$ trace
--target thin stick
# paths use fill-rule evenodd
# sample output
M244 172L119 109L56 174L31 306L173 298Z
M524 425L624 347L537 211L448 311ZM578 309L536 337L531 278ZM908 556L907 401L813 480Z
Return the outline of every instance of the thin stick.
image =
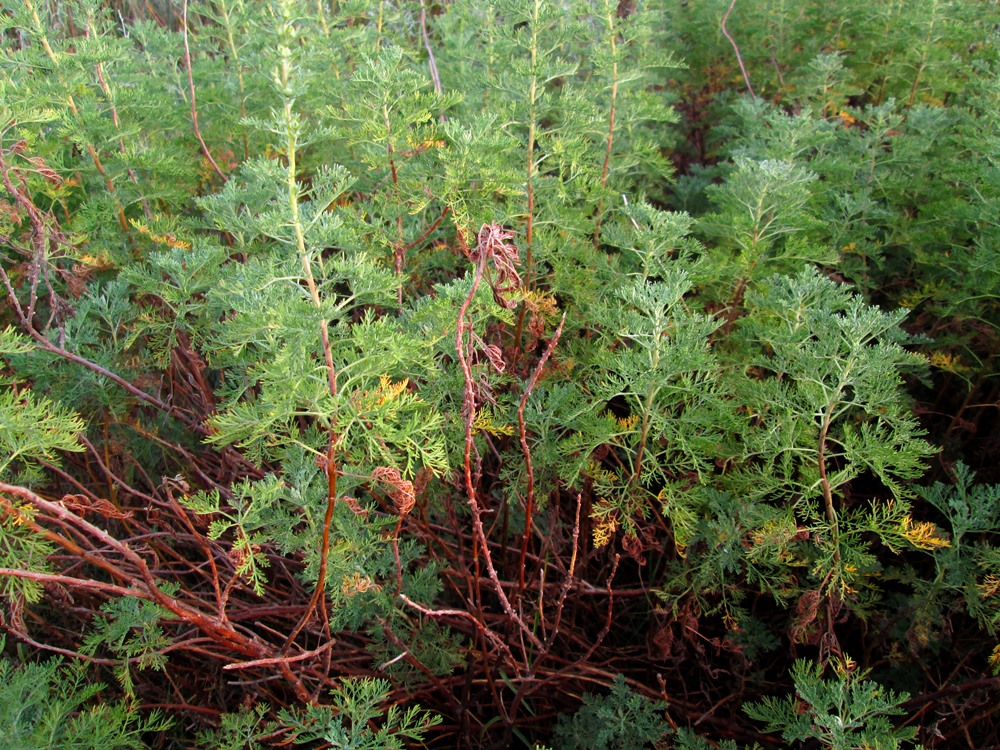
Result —
M334 646L337 641L331 640L322 646L316 649L293 656L266 658L242 662L235 662L223 665L222 670L228 670L245 669L262 666L268 666L281 664L285 664L302 661L314 656L320 655Z
M26 633L14 626L13 622L4 623L10 633L11 633L20 640L36 648L91 663L95 664L111 666L116 666L120 664L122 660L101 658L88 655L78 652L42 643L33 639ZM138 663L140 656L125 660L126 663Z
M242 654L259 658L269 658L275 655L271 648L258 640L240 633L231 626L209 616L161 589L144 559L125 542L120 541L102 529L86 521L57 502L50 501L27 488L0 482L0 492L21 497L56 520L71 526L119 554L136 569L137 575L114 571L131 583L130 587L61 575L5 568L0 568L0 577L10 576L89 589L116 596L133 596L157 603L179 618L200 630L211 638ZM294 674L285 662L276 662L277 667L300 700L307 701L309 694L299 677ZM97 558L94 562L102 562L106 566L113 568L108 562Z
M120 127L118 111L113 99L113 95L104 75L103 62L97 62L96 67L96 75L101 88L109 105L112 116L112 121L116 129L120 132ZM153 215L146 198L142 193L142 188L135 170L129 166L127 173L139 192L140 201L147 220L153 220ZM126 155L126 147L123 139L119 136L119 152ZM88 31L93 37L97 37L97 33L92 24L88 22Z
M320 603L325 601L326 580L330 542L330 532L336 503L338 470L335 461L335 435L331 432L328 445L327 462L327 480L328 488L326 509L324 519L320 553L319 570L317 576L317 582L314 592L306 609L296 626L287 637L282 650L286 650L305 626L312 614ZM325 618L325 608L323 612Z
M425 47L428 53L429 67L435 90L438 95L442 94L443 90L433 51L431 46L426 23L426 8L424 0L420 0L420 6L421 10L420 17L421 32ZM440 119L444 119L443 113Z
M447 609L443 610L434 610L424 607L408 598L405 594L399 594L399 598L405 604L427 616L435 618L446 617L457 617L471 621L479 632L489 639L499 650L506 654L512 664L517 664L509 648L498 635L468 612L464 610Z
M450 211L450 206L446 206L440 215L426 231L417 239L407 245L404 249L404 253L418 245L422 242L439 226L441 222Z
M144 590L96 581L76 578L69 576L17 569L5 568L0 568L0 577L13 577L36 581L40 583L58 583L63 585L92 590L115 596L131 596L143 599L153 600L152 596Z
M571 555L569 569L562 585L556 607L556 614L552 630L547 639L550 648L558 634L560 628L565 602L570 591L573 587L576 566L579 549L580 525L582 502L582 495L577 493Z
M400 314L402 313L403 295L403 284L402 275L405 262L405 250L403 244L403 221L402 216L398 216L396 221L397 227L397 240L394 250L394 269L397 279L397 302ZM399 190L398 173L394 158L395 151L392 141L392 132L388 107L383 107L383 114L386 136L386 147L392 182L397 194Z
M465 422L464 472L466 488L476 539L482 551L488 575L505 612L537 649L543 650L543 644L516 613L503 590L490 553L472 473L473 426L475 421L475 384L466 352L464 336L472 328L465 320L465 316L480 285L489 259L494 252L491 246L492 236L485 227L480 233L476 251L478 256L476 269L472 286L460 309L458 316L455 345L465 383L463 414Z
M720 28L725 37L728 39L733 48L745 83L751 95L758 98L752 86L738 46L728 31L726 25L730 15L735 7L736 0L731 0L730 5L721 20Z
M188 78L191 101L191 113L195 135L201 146L203 152L213 168L217 172L224 182L228 182L228 177L224 174L212 156L202 136L199 125L196 104L196 99L188 37L188 24L187 20L188 0L184 0L182 8L182 22L184 49L184 59Z
M536 366L526 386L521 398L518 410L519 437L526 468L527 478L527 492L525 504L525 522L519 566L519 584L518 597L522 596L525 588L525 569L529 537L531 533L534 504L535 486L533 467L530 450L527 439L525 419L524 415L527 401L536 384L547 361L551 355L561 335L566 317L565 310L557 328L545 351Z
M287 650L298 634L304 628L318 606L325 625L329 622L326 609L325 596L331 531L337 498L337 482L339 473L336 452L339 441L336 412L333 413L329 427L326 461L327 489L327 502L321 535L320 556L315 590L306 609L298 623L289 634L281 650ZM313 305L318 312L324 309L319 287L314 276L310 257L306 244L306 229L301 218L297 174L297 134L291 129L287 134L286 146L288 205L291 210L291 224L295 233L296 248L302 266L304 279ZM334 361L330 340L329 323L325 317L319 319L319 330L330 396L335 402L338 395L338 371ZM279 72L281 84L286 90L293 73L292 67L287 55L282 56ZM294 100L286 95L283 104L286 123L292 121ZM280 665L283 671L288 669L287 665Z
M616 33L614 26L614 15L611 11L610 2L606 0L607 21L612 62L612 81L605 154L601 176L601 187L606 188L614 142L616 113L616 103L619 86L619 80L617 56ZM604 196L599 199L594 234L594 244L596 248L599 244L602 219Z

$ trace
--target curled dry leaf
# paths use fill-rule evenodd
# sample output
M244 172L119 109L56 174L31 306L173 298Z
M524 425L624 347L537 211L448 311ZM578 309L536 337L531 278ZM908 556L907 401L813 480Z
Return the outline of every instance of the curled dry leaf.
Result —
M411 511L415 504L415 493L412 481L402 479L399 470L393 467L377 467L372 473L373 477L387 486L395 507L400 516L405 516Z
M497 280L489 280L495 302L506 309L513 309L517 303L506 299L505 295L521 287L522 281L515 267L520 263L517 248L507 242L514 237L514 233L504 229L496 223L482 225L477 237L477 245L473 256L475 260L491 261L497 273Z

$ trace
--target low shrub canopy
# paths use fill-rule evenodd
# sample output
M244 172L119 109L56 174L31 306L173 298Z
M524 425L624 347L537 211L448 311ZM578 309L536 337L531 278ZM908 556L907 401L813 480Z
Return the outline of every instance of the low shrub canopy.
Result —
M651 747L938 747L995 741L995 718L970 693L993 690L1000 571L997 419L1000 279L997 10L990 2L611 2L596 0L414 3L206 0L178 3L4 1L0 131L0 592L6 637L0 732L24 747L227 747Z

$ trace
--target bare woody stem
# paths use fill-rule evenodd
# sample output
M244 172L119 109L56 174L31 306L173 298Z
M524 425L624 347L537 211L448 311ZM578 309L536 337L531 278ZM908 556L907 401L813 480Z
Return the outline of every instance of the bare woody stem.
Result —
M826 456L827 440L832 416L833 404L831 404L824 415L824 420L818 442L818 467L821 487L823 494L825 510L830 529L835 567L840 567L839 525L831 486L827 475Z
M537 102L539 97L537 72L538 54L538 25L540 17L541 0L534 0L531 25L530 69L532 73L528 96L528 129L526 155L526 189L525 270L525 289L531 290L534 262L533 258L534 238L535 206L534 180L537 167L534 148L537 135ZM521 353L521 341L526 313L526 306L522 303L519 312L514 334L515 353L512 364L516 367Z
M579 549L580 529L580 519L582 503L582 495L577 493L572 540L572 546L568 570L560 588L560 592L556 606L556 613L552 629L545 637L546 647L537 657L531 666L530 673L533 676L543 662L549 655L559 633L566 601L575 581L575 572ZM522 682L511 704L510 713L512 717L516 714L519 706L524 697L533 689L537 689L538 685L535 681L529 679ZM544 623L544 614L542 610L542 600L539 599L539 617ZM544 585L540 588L544 593ZM608 586L610 592L610 579Z
M193 76L188 36L188 23L187 18L188 0L184 0L182 8L182 25L184 48L184 59L189 85L191 114L194 132L204 154L211 165L225 183L229 178L224 174L212 156L201 133L198 119L195 88Z
M547 361L553 352L561 335L566 317L565 311L559 324L530 378L521 397L518 412L519 438L524 458L527 477L527 485L525 505L525 524L519 566L519 584L518 595L522 597L525 587L525 571L528 543L532 529L535 489L535 483L532 459L527 439L527 434L524 414L527 402L540 376Z
M394 271L397 278L397 303L400 311L402 310L403 298L403 272L406 249L403 243L403 221L402 216L398 216L396 221L397 227L397 240L394 250ZM392 141L392 131L387 104L383 109L383 113L386 136L386 148L391 177L394 188L397 192L399 188L398 173L394 155L395 151Z
M119 569L109 561L102 559L103 564L115 570L116 576L131 585L123 586L69 576L20 570L0 569L0 576L7 575L97 591L114 596L132 596L154 602L185 622L197 628L213 639L242 654L258 659L271 659L278 656L269 646L236 630L230 625L208 615L162 591L143 557L123 542L77 515L59 503L49 500L26 488L0 482L0 493L22 498L39 510L101 545L103 549L114 552L136 572L134 573ZM274 664L292 686L297 696L304 700L308 698L308 693L301 681L284 662ZM6 511L17 513L10 504L5 502Z
M738 46L726 27L729 18L736 4L736 0L731 0L730 5L722 17L720 25L720 29L732 46L740 69L745 83L750 94L755 98L758 98L750 82L749 75L744 63Z
M938 0L933 1L931 11L931 18L927 30L927 34L920 51L920 57L919 62L916 67L916 71L907 102L907 106L911 107L914 105L922 76L926 70L929 53L934 40L934 30L938 17Z
M108 102L112 116L112 121L116 129L120 131L119 115L113 97L111 89L104 74L103 62L97 62L96 67L96 75L100 86ZM152 220L153 214L145 197L141 195L141 187L138 176L134 169L129 167L127 171L130 178L140 192L140 200L147 220ZM127 150L123 139L119 136L119 152L124 155ZM88 24L88 33L96 37L97 33L92 24Z
M429 67L435 91L438 95L442 95L443 89L435 58L427 29L426 18L426 9L425 0L420 0L420 19L421 33L425 48L428 54ZM444 119L443 113L440 118Z
M294 118L293 99L286 96L284 100L284 114L287 132L285 147L287 163L286 176L289 206L291 213L291 225L294 231L296 250L300 258L303 274L311 301L317 311L320 336L330 398L335 400L338 394L337 371L333 359L328 322L322 314L322 301L318 285L313 274L311 259L307 250L304 225L301 216L299 202L299 186L297 180L297 135L292 123ZM316 587L304 613L299 621L286 638L284 649L288 648L319 606L325 618L326 614L323 604L325 592L331 529L337 498L338 467L336 453L339 440L335 415L329 428L326 462L327 484L327 499L321 535L319 566ZM281 59L279 70L283 89L287 90L292 74L290 61L286 55Z
M537 114L536 107L538 96L538 84L536 72L537 67L538 33L541 0L535 0L531 25L531 66L532 76L529 91L529 114L526 168L527 166L526 183L527 210L525 240L525 287L530 290L532 281L533 269L534 218L535 208L534 182L536 167L534 149L537 125L536 120Z
M473 433L475 418L476 388L466 350L465 334L471 330L471 325L466 322L465 317L483 278L489 257L489 252L481 239L476 251L478 256L472 286L459 311L455 344L464 379L463 415L465 422L464 472L467 497L472 515L474 534L483 556L489 578L507 616L539 651L544 645L514 610L503 589L493 562L482 520L472 468Z

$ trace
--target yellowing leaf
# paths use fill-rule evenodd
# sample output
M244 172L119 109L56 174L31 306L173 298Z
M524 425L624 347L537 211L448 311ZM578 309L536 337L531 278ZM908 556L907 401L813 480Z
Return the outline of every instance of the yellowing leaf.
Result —
M595 522L592 532L593 543L596 548L602 548L610 542L619 526L616 510L609 505L606 500L602 499L592 508L591 517Z
M940 535L938 527L930 522L915 522L909 515L903 521L903 536L916 548L926 550L931 550L950 547L950 540Z

